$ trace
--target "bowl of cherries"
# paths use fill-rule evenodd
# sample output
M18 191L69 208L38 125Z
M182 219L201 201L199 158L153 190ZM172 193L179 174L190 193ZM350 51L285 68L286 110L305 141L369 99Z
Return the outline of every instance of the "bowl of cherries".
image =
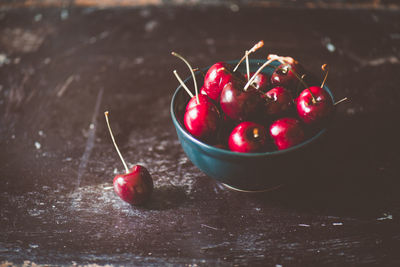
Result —
M175 70L174 73L180 84L172 97L170 113L180 142L184 151L193 164L206 174L227 186L242 191L266 191L287 183L311 172L313 168L313 159L319 155L318 144L329 126L336 104L332 93L325 84L328 71L326 64L322 66L325 76L320 82L293 58L270 55L265 60L249 59L249 55L263 45L261 41L245 53L241 60L218 62L211 66L203 69L193 69L187 60L177 53L171 53L185 62L192 74L184 82ZM194 86L194 91L188 88Z

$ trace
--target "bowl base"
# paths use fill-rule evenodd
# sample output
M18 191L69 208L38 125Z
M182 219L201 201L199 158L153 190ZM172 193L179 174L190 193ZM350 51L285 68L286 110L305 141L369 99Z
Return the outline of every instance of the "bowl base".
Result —
M221 183L222 185L231 190L239 192L248 193L261 193L274 191L284 186L284 184L282 184L272 187L266 189L258 190L245 190L231 186L227 184L223 183Z

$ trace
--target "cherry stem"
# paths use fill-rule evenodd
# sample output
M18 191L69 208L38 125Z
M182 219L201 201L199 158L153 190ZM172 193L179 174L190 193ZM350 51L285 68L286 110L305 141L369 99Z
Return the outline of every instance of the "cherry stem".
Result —
M264 46L264 43L262 39L261 41L260 41L251 48L250 50L246 51L246 53L245 54L237 64L234 69L233 72L235 72L240 65L246 58L249 54L253 53L260 48Z
M284 57L276 56L278 57L274 58L283 64L288 64L289 68L295 76L303 85L308 90L311 95L312 99L312 101L314 104L317 103L316 97L314 95L308 86L298 74L298 73L294 71L290 64L289 64L285 61Z
M254 128L253 131L253 136L256 140L259 136L259 132L258 128Z
M245 92L253 81L254 81L256 77L266 66L270 64L274 61L275 61L275 59L271 59L267 61L253 74L253 76L248 81L244 87Z
M110 134L114 145L121 160L125 168L127 175L129 172L129 170L126 163L123 158L118 147L114 138L114 136L111 129L108 117L109 112L107 111L103 114L105 114L105 117Z
M335 103L334 102L334 106L335 106L343 102L348 100L348 98L346 97L340 100Z
M182 57L182 56L175 52L170 53L174 56L175 56L181 59L188 67L189 68L192 75L193 80L195 89L195 93L196 99L198 104L200 104L198 95L198 91L196 79L195 75L193 71L193 69L187 60Z
M296 94L300 93L299 92L300 83L298 83L296 90ZM304 74L301 76L301 80L304 81L304 79L306 76L306 74Z
M249 81L250 77L249 59L248 61L248 59L249 51L246 51L245 55L246 59L246 64L247 78Z
M322 65L321 69L325 72L325 76L323 82L322 82L320 87L323 88L324 85L328 76L329 70L328 66L329 65L326 64Z
M315 96L307 85L299 75L290 67L290 69L292 72L300 82L304 85L311 95L312 99L312 101L314 104L317 103L317 100Z
M199 68L194 68L193 71L196 72L200 72L200 73L203 77L204 78L205 77L205 73Z
M181 85L189 95L192 99L194 96L192 93L185 84L182 80L178 74L176 70L173 71L173 72L177 79Z

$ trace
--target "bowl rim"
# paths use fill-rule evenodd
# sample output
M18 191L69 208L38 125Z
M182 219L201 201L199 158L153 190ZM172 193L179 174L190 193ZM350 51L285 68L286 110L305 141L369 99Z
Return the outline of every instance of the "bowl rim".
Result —
M269 156L280 155L285 154L289 152L295 151L307 146L326 132L327 127L320 130L320 131L310 138L301 143L287 149L262 152L251 153L247 153L235 152L229 150L216 147L205 143L197 139L189 133L177 119L174 110L174 104L176 101L177 96L183 88L180 84L175 91L173 95L171 100L170 111L173 122L175 126L182 134L192 142L196 144L204 150L214 154L218 154L222 155L235 157L256 158L265 156ZM263 64L267 60L261 59L249 59L249 63L259 63ZM322 89L326 90L334 103L334 97L332 93L328 87L325 84ZM238 60L231 60L227 61L222 61L230 64L234 64L240 61ZM211 66L200 69L205 73ZM184 80L184 84L185 83L193 78L190 76ZM280 61L274 61L273 64L280 64Z

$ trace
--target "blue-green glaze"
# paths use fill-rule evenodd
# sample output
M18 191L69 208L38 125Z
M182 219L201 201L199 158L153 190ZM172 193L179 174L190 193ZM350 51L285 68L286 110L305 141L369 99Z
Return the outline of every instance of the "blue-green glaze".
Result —
M314 145L319 138L327 131L323 129L311 138L302 143L288 149L276 151L259 153L239 153L214 147L198 140L188 133L183 125L182 120L185 108L189 98L183 87L179 86L176 90L172 98L170 111L173 123L176 129L178 137L184 151L193 164L209 176L221 182L242 190L262 190L276 186L294 179L299 179L309 171L309 167L314 156L318 156ZM253 73L266 61L262 60L250 60L250 68ZM275 68L279 63L274 61L271 68L268 66L262 71L270 76ZM238 71L245 72L245 64L242 63ZM334 99L330 90L325 86L324 88L330 95ZM238 61L228 61L229 64L235 65ZM197 79L200 84L202 77L197 74ZM184 81L191 80L191 76ZM205 73L209 68L204 68Z

